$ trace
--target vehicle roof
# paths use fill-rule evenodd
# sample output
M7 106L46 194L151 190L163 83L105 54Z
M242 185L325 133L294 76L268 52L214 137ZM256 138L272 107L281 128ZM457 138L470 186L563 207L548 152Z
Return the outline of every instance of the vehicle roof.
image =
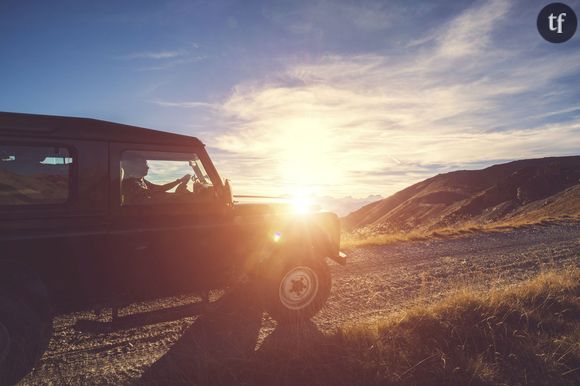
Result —
M25 137L43 137L109 141L156 144L204 146L202 142L194 137L112 122L87 118L44 115L7 112L0 112L0 135L4 136Z

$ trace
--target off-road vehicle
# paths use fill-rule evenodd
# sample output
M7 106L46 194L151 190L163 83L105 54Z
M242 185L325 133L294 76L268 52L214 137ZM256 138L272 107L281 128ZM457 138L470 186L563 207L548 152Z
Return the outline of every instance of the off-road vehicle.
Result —
M135 302L232 287L241 282L259 284L265 310L281 323L309 318L319 311L329 295L331 280L326 258L345 264L344 256L339 251L339 222L336 214L319 212L296 216L285 203L242 204L235 202L228 180L222 180L201 142L193 137L91 119L0 112L0 384L17 382L35 365L45 350L51 335L52 316L56 313L121 306Z

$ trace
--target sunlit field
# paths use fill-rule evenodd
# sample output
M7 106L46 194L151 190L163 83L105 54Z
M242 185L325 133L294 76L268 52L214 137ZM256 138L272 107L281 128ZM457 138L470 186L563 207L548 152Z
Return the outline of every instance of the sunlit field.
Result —
M563 217L547 217L527 219L520 219L504 221L488 224L482 224L474 222L468 222L452 227L443 227L430 230L419 230L407 232L387 233L378 232L371 229L365 228L350 232L343 232L341 238L341 247L348 250L357 247L385 245L398 242L458 237L479 233L492 232L508 232L515 229L527 227L535 225L548 225L571 222L572 223L580 221L580 216L567 216Z
M578 366L580 362L579 332L580 312L580 274L577 268L557 272L545 272L527 282L482 293L466 288L437 303L426 307L421 305L392 315L372 325L346 327L328 339L325 345L319 345L322 349L314 349L292 369L299 373L300 363L311 369L319 367L321 371L310 371L314 384L366 384L370 385L401 384L411 385L416 384L529 384L574 385L579 381ZM324 365L337 362L342 364L331 370Z
M486 291L463 287L438 302L419 304L400 312L395 312L372 322L347 325L330 335L314 333L311 325L280 327L274 344L269 344L252 357L206 357L195 361L198 373L174 363L178 372L168 379L186 384L208 381L211 385L228 385L236 383L290 385L496 385L500 384L563 385L577 385L579 380L580 349L578 345L580 314L580 272L574 267L562 270L543 272L527 281ZM154 379L158 382L164 381L162 376Z

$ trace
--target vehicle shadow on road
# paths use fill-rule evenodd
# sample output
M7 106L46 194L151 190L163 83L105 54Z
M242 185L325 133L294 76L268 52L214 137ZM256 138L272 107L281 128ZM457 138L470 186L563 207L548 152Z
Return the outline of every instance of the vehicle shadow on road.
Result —
M267 362L268 366L278 367L277 363L286 363L294 357L299 356L302 349L317 339L322 339L323 335L311 321L293 326L278 326L262 343L259 349L255 350L262 323L262 308L250 291L239 290L225 295L207 312L198 317L169 351L144 372L136 385L210 385L261 384L264 373L262 363ZM271 372L284 377L284 369L270 368ZM273 380L268 376L268 383Z

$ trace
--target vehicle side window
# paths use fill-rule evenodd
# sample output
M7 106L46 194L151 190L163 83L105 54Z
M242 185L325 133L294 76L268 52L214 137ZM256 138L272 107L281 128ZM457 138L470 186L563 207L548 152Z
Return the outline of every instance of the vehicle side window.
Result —
M68 149L64 147L17 145L0 145L0 206L52 205L65 203L68 199L70 194L70 188L69 183L73 159Z
M211 181L196 153L182 153L143 151L131 151L122 152L119 171L121 183L121 205L129 205L179 203L195 201L204 201L213 199L215 195Z

